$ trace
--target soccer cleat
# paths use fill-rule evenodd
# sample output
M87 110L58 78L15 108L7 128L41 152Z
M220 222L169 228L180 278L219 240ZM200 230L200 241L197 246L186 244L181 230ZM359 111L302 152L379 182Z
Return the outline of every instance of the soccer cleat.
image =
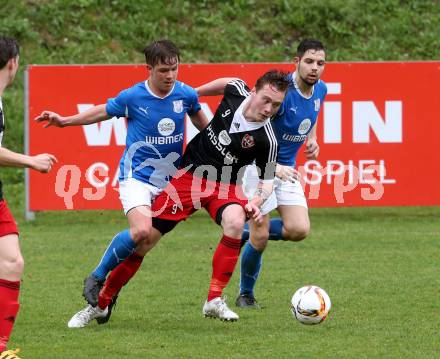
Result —
M218 318L224 321L236 321L240 318L236 313L229 309L224 299L220 297L217 297L208 302L207 300L203 307L203 313L205 317L214 318Z
M72 317L68 323L68 328L81 328L87 326L91 321L95 319L100 318L107 316L108 312L108 307L103 310L98 307L99 306L93 307L89 305L78 312Z
M118 297L117 295L113 297L110 303L107 308L107 312L106 316L102 317L97 317L96 319L98 324L104 324L108 322L110 318L112 311L113 307L116 306L116 302Z
M19 359L21 358L16 355L20 350L21 349L17 349L13 350L5 350L0 353L0 359Z
M99 293L104 283L104 280L100 280L96 278L92 275L90 275L90 276L84 279L84 281L83 296L86 300L92 307L96 307L98 304L98 299Z
M255 298L252 294L240 294L237 298L235 302L236 306L242 308L246 308L261 309L260 305L258 303Z

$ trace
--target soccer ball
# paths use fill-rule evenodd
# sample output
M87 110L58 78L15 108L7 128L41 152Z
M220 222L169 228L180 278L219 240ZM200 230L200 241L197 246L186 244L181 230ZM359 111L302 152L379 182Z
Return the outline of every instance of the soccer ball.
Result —
M300 322L304 324L318 324L325 320L331 308L331 302L329 296L322 288L312 285L305 286L297 290L294 294L291 300L291 311L295 318Z

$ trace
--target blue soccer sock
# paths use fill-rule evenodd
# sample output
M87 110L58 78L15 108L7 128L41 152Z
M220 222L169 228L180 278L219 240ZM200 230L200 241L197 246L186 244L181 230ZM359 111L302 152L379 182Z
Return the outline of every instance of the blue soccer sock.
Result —
M132 239L128 229L119 233L115 236L110 244L106 250L99 264L93 272L92 275L96 278L100 280L104 280L109 272L115 268L119 263L126 259L129 255L133 253L136 247L136 243Z
M262 252L257 251L251 244L249 240L244 247L243 252L241 258L241 266L240 289L240 294L248 294L253 295L254 288L259 275L262 263Z
M242 239L242 243L248 240L249 240L250 231L249 229L249 225L247 221L244 226L244 230L243 231L241 241Z
M281 218L277 217L278 218L273 218L270 220L269 239L270 240L283 240L282 233L283 223Z

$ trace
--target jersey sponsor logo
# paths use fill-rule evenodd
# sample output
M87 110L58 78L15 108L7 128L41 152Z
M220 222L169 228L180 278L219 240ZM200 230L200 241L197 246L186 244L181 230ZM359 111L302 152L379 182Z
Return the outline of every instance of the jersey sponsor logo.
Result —
M226 150L226 148L222 145L221 141L217 137L212 128L210 124L206 129L207 129L208 133L208 137L217 150L219 151L224 158L224 162L227 166L233 163L238 163L238 158L231 153L231 152ZM225 130L221 131L226 134L228 139L230 140L229 136Z
M309 130L311 126L311 120L307 118L302 121L298 128L298 132L301 136L302 135L306 134Z
M157 136L146 136L146 142L149 144L158 145L175 144L173 143L183 142L183 133L182 133L172 136L159 137Z
M243 148L249 148L254 146L255 144L254 137L248 134L247 134L242 138L242 142L241 144Z
M219 141L222 145L227 146L231 143L231 139L228 134L226 130L222 130L219 135Z
M285 133L282 138L283 138L283 140L294 142L304 142L307 137L307 135L292 135Z
M158 124L158 129L159 133L163 136L169 136L174 132L175 128L175 123L172 119L168 118L164 118L160 120Z
M315 107L314 108L315 111L319 111L320 109L320 99L318 98L319 99L315 99L314 102Z

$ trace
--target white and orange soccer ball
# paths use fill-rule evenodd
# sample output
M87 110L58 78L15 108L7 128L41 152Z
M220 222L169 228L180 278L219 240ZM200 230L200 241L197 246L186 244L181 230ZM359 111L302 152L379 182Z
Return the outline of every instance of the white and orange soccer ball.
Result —
M300 322L304 324L318 324L325 320L331 308L331 302L327 293L320 287L312 285L308 285L297 290L294 294L291 300L291 311L295 318Z

